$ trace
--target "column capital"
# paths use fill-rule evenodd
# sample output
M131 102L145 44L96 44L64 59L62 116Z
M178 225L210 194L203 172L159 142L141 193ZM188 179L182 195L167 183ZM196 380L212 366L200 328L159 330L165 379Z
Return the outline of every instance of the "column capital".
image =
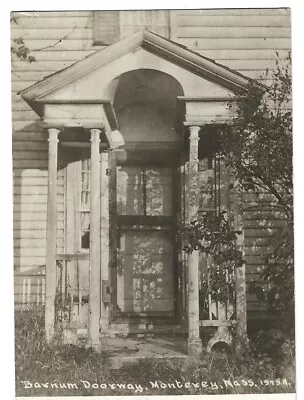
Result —
M200 126L192 125L190 127L189 125L190 139L191 140L199 140L199 132L201 128Z
M101 129L97 128L90 128L89 130L91 134L91 139L90 137L91 144L92 142L96 142L100 143L100 137Z
M53 142L53 141L57 143L59 142L58 138L59 132L60 134L60 129L52 127L53 128L47 128L49 136L48 138L48 142Z

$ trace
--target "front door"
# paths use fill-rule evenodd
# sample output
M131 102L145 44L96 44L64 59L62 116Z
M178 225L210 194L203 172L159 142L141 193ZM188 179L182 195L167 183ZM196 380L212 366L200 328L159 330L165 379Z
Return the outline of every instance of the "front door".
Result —
M173 316L175 309L175 267L176 263L175 248L174 195L174 168L161 165L147 165L143 162L139 165L131 161L126 164L122 163L116 166L116 194L117 248L118 246L116 277L116 316L139 316Z

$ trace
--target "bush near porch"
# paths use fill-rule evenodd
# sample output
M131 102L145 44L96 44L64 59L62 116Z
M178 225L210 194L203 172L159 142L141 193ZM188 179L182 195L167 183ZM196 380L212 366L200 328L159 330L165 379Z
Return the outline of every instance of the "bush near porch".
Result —
M285 392L295 392L295 368L294 347L291 343L286 342L282 344L275 336L275 332L264 332L261 336L252 337L250 341L251 347L250 354L246 356L237 355L233 356L223 353L204 354L199 360L188 359L182 360L170 360L162 359L158 361L146 359L133 366L124 366L118 370L111 369L108 361L109 353L98 354L91 349L85 349L70 345L63 345L58 341L54 340L53 344L47 345L44 339L44 314L42 309L33 310L16 313L15 322L16 368L16 396L108 395L137 395L198 394L276 393ZM76 383L79 388L25 388L24 381L43 383L49 382L66 383ZM107 388L83 388L80 384L80 380L107 384ZM111 388L108 383L117 383L130 386L125 389ZM208 382L208 387L196 387L192 383ZM145 392L136 391L136 385L140 385ZM174 387L177 380L183 387Z

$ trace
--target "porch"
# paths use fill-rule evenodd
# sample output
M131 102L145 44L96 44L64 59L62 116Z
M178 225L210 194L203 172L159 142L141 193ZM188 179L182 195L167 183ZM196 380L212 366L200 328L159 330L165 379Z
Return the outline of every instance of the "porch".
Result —
M246 335L246 300L244 267L228 273L222 266L215 266L209 257L200 256L197 250L186 256L176 241L177 226L181 222L197 218L200 212L216 212L223 197L230 198L229 172L221 168L212 144L215 134L211 125L221 130L221 123L231 120L231 113L226 107L229 91L247 84L246 80L147 31L127 38L105 50L79 63L65 84L59 74L67 75L64 70L24 91L24 98L43 120L42 127L48 131L48 185L45 320L46 340L51 341L58 325L67 333L87 336L87 345L100 350L102 343L101 337L132 334L133 329L139 333L180 331L187 334L187 352L191 355L200 355L202 351L201 332L210 326L215 332L207 345L209 352L215 343L221 341L232 347L231 329L235 324L241 338ZM62 252L58 253L57 232L57 169L65 170L65 234ZM233 283L233 295L222 303L211 296L208 285L213 268L226 279L227 285ZM236 229L242 230L238 188L234 187L233 215ZM238 240L238 248L242 252L242 235ZM165 56L170 52L169 61ZM196 66L193 74L193 62Z

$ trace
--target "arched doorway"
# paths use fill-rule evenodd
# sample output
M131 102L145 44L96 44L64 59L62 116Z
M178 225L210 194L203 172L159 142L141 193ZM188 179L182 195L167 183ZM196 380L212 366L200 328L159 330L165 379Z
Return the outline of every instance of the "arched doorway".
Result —
M116 204L111 210L110 221L112 232L112 263L111 284L113 292L111 316L113 321L125 320L134 323L144 320L149 324L153 318L162 318L174 320L177 310L177 249L175 241L176 226L177 222L176 217L179 211L179 181L177 172L180 159L180 152L183 141L183 127L184 111L178 103L177 96L183 96L183 91L179 83L169 75L153 70L141 69L128 72L119 77L114 99L114 108L125 144L122 148L113 155L111 171L115 171L111 178L113 182L112 204Z

